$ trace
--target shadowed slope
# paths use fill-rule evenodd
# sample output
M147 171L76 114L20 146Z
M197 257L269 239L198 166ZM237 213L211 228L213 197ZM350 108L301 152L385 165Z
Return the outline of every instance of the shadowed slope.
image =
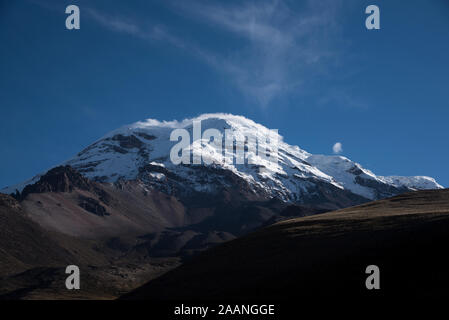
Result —
M305 298L330 295L339 297L367 295L388 296L444 296L449 285L449 265L446 256L449 239L449 189L413 192L387 199L329 213L284 221L207 251L189 262L127 295L125 299L239 299L271 299L275 300ZM365 288L365 268L370 264L379 265L381 272L381 291L370 291Z

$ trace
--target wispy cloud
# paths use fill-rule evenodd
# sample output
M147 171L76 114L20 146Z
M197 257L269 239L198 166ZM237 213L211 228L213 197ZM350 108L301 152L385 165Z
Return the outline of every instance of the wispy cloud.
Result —
M242 93L262 106L267 106L274 99L288 92L301 90L301 85L325 69L326 64L337 56L334 45L338 33L335 21L338 11L338 0L317 1L309 1L302 5L300 9L289 7L286 2L279 0L266 0L239 4L220 3L209 1L172 2L169 6L175 13L182 14L198 23L207 25L210 30L220 31L237 38L243 43L237 50L230 50L225 53L212 46L201 45L193 39L187 40L178 36L165 25L155 24L145 28L137 21L131 21L123 17L109 16L92 9L87 9L87 15L109 30L126 34L150 41L161 41L185 50L226 76Z
M216 54L217 58L208 60L212 61L219 60L215 67L229 76L232 80L243 93L257 100L261 105L266 106L276 97L286 92L300 88L301 84L307 80L319 63L321 69L326 59L334 57L335 53L332 44L335 40L336 28L335 18L338 11L338 1L323 1L320 6L316 1L309 1L299 10L293 10L283 1L276 0L272 1L260 1L236 5L218 4L211 2L196 2L192 3L176 2L176 7L201 22L207 23L211 28L219 28L244 40L246 44L237 51L228 55Z
M98 22L105 27L106 27L113 31L123 32L140 37L144 35L139 26L138 26L132 22L127 22L121 19L114 17L106 15L103 13L100 14L99 12L91 8L86 8L86 13L92 18Z
M165 26L160 24L153 24L152 26L143 28L138 22L132 21L123 17L109 15L91 8L86 8L85 10L88 16L109 30L131 35L145 40L154 41L164 41L177 47L184 48L185 44L182 40L174 36L167 31Z
M365 110L369 108L368 104L364 100L357 97L352 93L350 93L352 87L334 86L316 99L317 106L328 106L333 107L338 106L342 107L346 109L350 109Z

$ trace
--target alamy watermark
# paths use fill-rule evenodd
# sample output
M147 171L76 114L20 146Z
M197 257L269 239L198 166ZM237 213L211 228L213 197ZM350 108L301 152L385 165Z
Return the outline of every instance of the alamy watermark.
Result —
M80 30L80 10L78 6L73 4L67 6L65 12L68 16L66 18L65 25L68 30ZM365 13L370 15L365 19L365 25L368 30L380 30L380 8L376 5L370 5L365 8Z
M376 5L370 5L366 7L365 12L365 13L370 15L365 19L365 25L368 30L379 30L380 28L380 10L378 6Z
M366 267L365 273L370 275L366 278L365 285L368 290L374 290L372 289L379 290L380 288L380 270L378 266L376 265L370 265Z
M68 290L79 290L80 288L80 271L78 266L74 265L70 265L66 267L65 273L70 275L66 278L65 285Z
M190 131L184 128L179 128L172 131L170 137L170 141L179 141L171 148L170 155L170 159L174 165L183 164L204 164L208 165L213 164L243 164L266 165L278 163L278 151L279 139L278 130L274 129L261 132L248 131L244 133L230 129L225 129L224 134L219 130L215 128L209 128L202 132L200 120L194 120L192 128Z
M65 24L67 29L70 30L74 30L72 29L79 30L80 28L80 10L78 6L74 5L70 5L66 7L65 13L70 15L66 18Z

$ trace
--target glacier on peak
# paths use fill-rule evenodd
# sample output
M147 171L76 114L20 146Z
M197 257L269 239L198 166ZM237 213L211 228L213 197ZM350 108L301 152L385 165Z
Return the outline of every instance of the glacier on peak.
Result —
M434 178L426 176L413 176L409 177L397 176L379 176L380 179L392 185L397 186L405 186L412 189L416 190L435 189L443 189L444 187L438 183Z
M74 157L62 164L71 166L88 178L102 182L115 182L120 179L129 180L139 179L144 180L151 186L169 192L173 187L174 182L190 189L201 192L209 192L223 186L230 187L228 182L223 179L223 175L230 173L243 180L254 193L262 193L269 197L276 197L286 201L297 202L317 192L321 183L335 189L346 190L365 199L372 200L394 195L408 190L444 188L431 177L388 177L378 176L347 158L340 156L312 155L298 147L285 143L282 136L277 133L278 147L278 164L268 162L256 152L248 139L245 144L245 157L253 159L251 163L246 162L242 164L224 162L222 157L234 155L236 146L227 149L224 143L220 146L202 138L198 141L190 141L187 149L201 148L204 156L210 158L212 164L190 165L185 164L175 165L170 159L170 151L177 141L170 141L170 135L174 129L186 129L192 136L194 121L201 121L201 132L210 129L216 129L222 133L226 130L231 130L236 135L248 136L252 135L258 138L257 143L266 143L263 138L272 133L270 129L242 116L220 113L202 115L180 121L161 121L149 119L124 126L107 134L83 150ZM19 185L3 189L3 193L13 193L36 180L33 179Z

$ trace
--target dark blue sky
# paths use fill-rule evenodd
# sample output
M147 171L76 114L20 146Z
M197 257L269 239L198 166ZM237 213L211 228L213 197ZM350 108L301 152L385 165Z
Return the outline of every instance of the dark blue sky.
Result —
M401 1L397 0L289 1L93 1L0 1L0 133L2 138L0 164L0 187L20 182L64 161L106 133L125 124L148 118L163 120L182 119L207 112L225 112L243 115L272 128L278 129L288 143L295 144L312 153L331 154L334 142L343 143L343 154L380 175L429 175L445 186L449 186L449 36L449 2L444 0ZM368 31L365 27L365 7L370 4L379 5L381 13L381 30ZM69 31L65 27L65 6L76 3L81 9L81 29Z

